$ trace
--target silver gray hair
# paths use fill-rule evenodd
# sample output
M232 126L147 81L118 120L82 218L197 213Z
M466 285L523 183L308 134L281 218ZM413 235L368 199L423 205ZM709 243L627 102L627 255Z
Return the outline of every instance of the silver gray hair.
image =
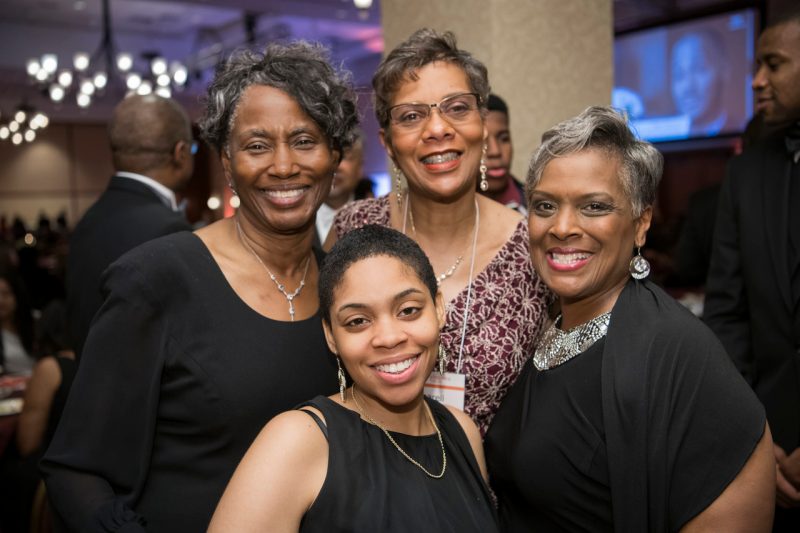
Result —
M351 85L351 75L348 71L334 69L330 64L328 51L322 45L299 41L288 44L269 44L261 53L245 50L235 52L226 62L219 66L205 98L205 114L199 123L204 139L221 152L227 145L239 102L246 89L251 85L262 85L274 87L289 94L324 133L331 147L341 153L354 142L359 121L356 96Z
M598 149L618 158L621 166L620 178L622 187L630 202L634 217L639 218L645 208L654 204L663 168L663 156L651 143L637 139L629 127L627 118L613 108L606 106L592 106L577 116L560 123L542 134L542 143L533 156L530 163L526 183L526 199L530 211L532 192L541 179L545 168L554 158L566 156L588 149Z

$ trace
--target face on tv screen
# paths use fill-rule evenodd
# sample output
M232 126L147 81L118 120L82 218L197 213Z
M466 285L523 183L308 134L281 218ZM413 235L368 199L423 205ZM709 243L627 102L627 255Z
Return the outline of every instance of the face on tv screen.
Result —
M612 96L612 105L627 112L632 126L640 137L652 141L661 141L709 137L742 132L752 114L752 93L751 86L756 24L755 10L744 10L668 26L650 29L620 36L615 41L615 81Z

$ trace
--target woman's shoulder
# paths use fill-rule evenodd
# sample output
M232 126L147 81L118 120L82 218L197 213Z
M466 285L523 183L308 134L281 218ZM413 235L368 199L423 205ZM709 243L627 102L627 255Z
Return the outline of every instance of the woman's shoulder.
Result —
M127 252L115 261L113 265L118 265L122 267L151 268L159 268L174 265L183 263L179 260L183 258L190 260L199 255L203 255L203 249L205 248L195 234L189 231L181 231L148 241Z
M353 201L345 205L336 215L334 222L338 237L347 232L368 224L377 224L385 226L389 226L390 214L390 200L388 195L378 198L371 198Z
M196 235L188 231L172 234L149 241L129 251L109 266L103 274L103 284L107 289L122 291L128 290L151 292L150 296L156 298L159 293L174 291L207 272L216 265L209 251Z

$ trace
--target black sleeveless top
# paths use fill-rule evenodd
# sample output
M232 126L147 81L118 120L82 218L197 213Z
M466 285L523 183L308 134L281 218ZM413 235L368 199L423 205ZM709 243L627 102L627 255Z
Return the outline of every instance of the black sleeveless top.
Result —
M300 533L371 532L427 532L490 533L498 531L488 492L466 435L452 414L438 402L426 398L443 438L447 459L446 473L439 479L431 478L401 455L379 428L362 420L358 414L341 406L322 395L300 406L313 406L325 416L325 425L314 416L330 444L327 475L318 497L302 519ZM442 463L441 448L436 434L418 437L392 432L393 438L409 455L431 472L440 472Z

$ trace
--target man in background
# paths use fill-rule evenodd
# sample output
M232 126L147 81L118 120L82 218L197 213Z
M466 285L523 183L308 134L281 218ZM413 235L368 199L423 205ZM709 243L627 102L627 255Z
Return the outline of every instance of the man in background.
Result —
M522 186L513 176L510 171L513 154L513 148L510 130L508 109L504 100L496 95L490 93L487 104L488 112L486 122L488 133L486 144L485 163L487 167L486 177L489 188L485 191L481 191L479 186L478 191L496 201L523 214L527 214Z
M193 171L193 145L190 121L186 113L177 102L154 95L127 97L116 107L109 126L109 133L113 163L116 172L103 194L87 211L76 227L71 239L66 279L68 328L75 350L79 356L93 317L102 304L101 275L108 266L127 251L149 240L175 232L191 229L177 205L174 191L181 189L189 180Z
M362 175L364 155L363 133L359 131L355 141L350 148L345 151L341 161L335 173L330 192L326 200L319 208L316 215L316 229L315 244L319 249L326 240L336 214L344 205L354 200L373 197L372 181Z
M720 193L709 275L704 316L764 405L772 434L777 465L777 505L774 531L800 531L800 164L800 8L794 7L772 21L759 38L756 57L757 69L752 83L756 99L756 109L768 126L778 128L775 132L753 145L731 161Z

